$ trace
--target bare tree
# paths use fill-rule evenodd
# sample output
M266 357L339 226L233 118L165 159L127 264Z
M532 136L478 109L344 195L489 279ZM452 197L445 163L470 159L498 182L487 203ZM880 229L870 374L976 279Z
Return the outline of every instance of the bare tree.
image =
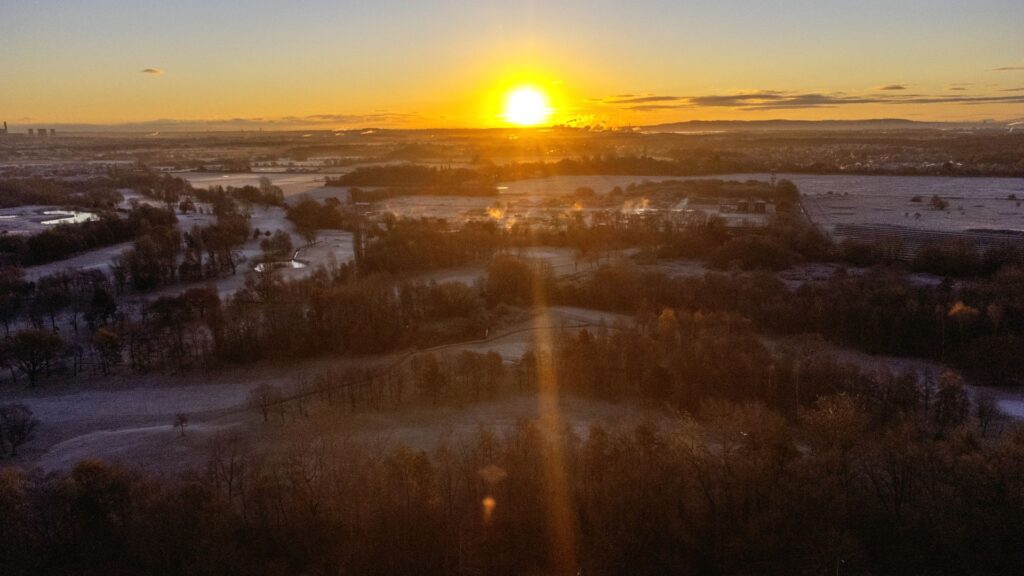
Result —
M34 432L39 423L29 408L23 404L16 403L0 406L0 438L4 439L9 446L11 456L16 456L18 448L33 437Z
M947 370L940 377L939 386L935 402L935 411L933 418L940 429L952 428L964 422L969 415L970 401L967 396L962 378L954 372Z
M177 413L174 418L174 427L179 429L182 438L185 434L185 428L189 421L188 416L184 413Z
M97 329L92 338L92 344L99 362L100 368L103 374L109 374L111 367L118 364L122 361L122 343L120 338L116 332L104 327Z
M50 364L64 351L64 343L59 336L49 331L33 329L28 329L20 332L10 339L7 349L8 358L16 368L27 376L30 385L35 385L43 371L49 368Z
M975 416L977 417L981 435L984 437L988 435L989 428L1002 417L1002 413L998 407L995 397L990 391L980 391L975 399Z
M264 422L268 421L270 408L274 405L283 402L283 395L279 387L267 384L262 384L250 391L249 396L250 404L254 407L259 409L262 415Z

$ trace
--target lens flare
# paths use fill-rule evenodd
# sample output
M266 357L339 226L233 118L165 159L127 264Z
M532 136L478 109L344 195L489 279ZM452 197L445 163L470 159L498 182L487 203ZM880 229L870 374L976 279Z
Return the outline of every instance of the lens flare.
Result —
M497 504L495 498L488 496L483 499L481 503L483 515L484 522L489 523L493 516L494 510Z

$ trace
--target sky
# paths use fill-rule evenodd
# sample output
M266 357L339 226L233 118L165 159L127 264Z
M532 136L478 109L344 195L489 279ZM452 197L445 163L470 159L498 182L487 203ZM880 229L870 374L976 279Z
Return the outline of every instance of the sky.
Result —
M245 127L500 127L502 95L519 85L533 85L549 95L555 124L621 126L692 120L909 118L915 120L1012 120L1024 118L1024 0L925 1L755 0L508 1L360 0L235 1L149 0L0 0L0 119L15 125L103 125Z

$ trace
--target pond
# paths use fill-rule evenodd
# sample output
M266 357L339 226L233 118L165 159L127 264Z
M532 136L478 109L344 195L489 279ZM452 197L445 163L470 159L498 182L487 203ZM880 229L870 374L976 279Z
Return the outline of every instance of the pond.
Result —
M98 220L99 218L96 214L89 212L62 210L50 210L42 212L45 216L58 216L60 217L41 221L41 225L74 224Z
M256 264L253 269L257 272L262 272L271 269L297 269L306 268L307 264L299 260L293 259L286 261L269 261Z

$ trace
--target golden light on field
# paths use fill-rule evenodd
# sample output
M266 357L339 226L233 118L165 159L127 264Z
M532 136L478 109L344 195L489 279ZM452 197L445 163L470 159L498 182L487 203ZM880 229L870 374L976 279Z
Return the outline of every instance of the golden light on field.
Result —
M535 126L545 123L552 115L554 111L550 104L548 96L541 90L532 86L521 86L510 91L505 95L503 110L501 117L507 122L521 126Z

